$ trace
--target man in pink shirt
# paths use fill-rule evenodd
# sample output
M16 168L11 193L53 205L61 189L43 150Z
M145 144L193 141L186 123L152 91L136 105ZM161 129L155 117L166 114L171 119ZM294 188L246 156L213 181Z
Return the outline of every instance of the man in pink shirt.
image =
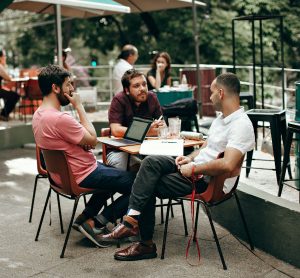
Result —
M94 194L90 199L84 211L75 221L73 227L79 230L99 247L107 247L107 244L102 244L97 240L97 236L102 233L106 232L104 224L97 219L101 218L107 221L113 221L113 211L118 219L127 212L117 208L123 208L124 201L128 201L128 196L130 193L135 174L106 166L97 161L91 150L97 143L97 137L96 132L92 124L88 119L86 113L80 100L79 94L75 93L71 81L69 72L58 66L53 65L49 65L43 68L38 77L39 85L43 95L43 103L35 113L33 117L32 126L36 143L41 149L62 150L65 152L73 174L77 183L82 187L103 189L123 194L111 205L104 209L102 213L95 218L98 213L109 197L109 194ZM71 103L76 110L79 116L80 124L68 114L60 111L61 107Z

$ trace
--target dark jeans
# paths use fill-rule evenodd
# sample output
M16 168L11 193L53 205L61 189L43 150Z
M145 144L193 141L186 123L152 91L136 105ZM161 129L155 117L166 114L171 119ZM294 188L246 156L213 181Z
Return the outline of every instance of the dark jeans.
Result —
M10 113L15 107L15 106L18 101L20 97L16 92L9 91L2 89L0 89L0 98L3 98L4 100L5 105L1 112L1 115L5 117L8 117Z
M117 219L125 215L128 207L129 199L133 182L135 178L135 173L123 171L115 168L106 166L98 161L98 167L80 183L80 187L90 188L94 188L106 190L110 192L116 193L117 192L123 194L110 205L103 210L102 214L105 218L111 222L114 220L114 216ZM84 214L89 217L92 217L97 215L106 202L106 200L110 197L109 193L102 193L100 194L93 194L88 202L86 207L84 211Z
M132 187L132 192L130 196L129 208L134 209L141 212L139 223L140 232L142 240L149 240L153 238L155 219L155 203L156 197L163 198L172 198L181 197L190 194L192 191L192 183L178 172L176 167L174 158L162 156L148 156L143 160L139 171ZM208 184L203 180L201 180L196 183L197 193L205 192Z

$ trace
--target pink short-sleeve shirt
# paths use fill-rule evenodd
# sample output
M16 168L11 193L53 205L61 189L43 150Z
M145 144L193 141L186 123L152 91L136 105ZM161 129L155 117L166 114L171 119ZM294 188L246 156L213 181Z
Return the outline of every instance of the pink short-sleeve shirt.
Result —
M95 170L97 166L97 162L95 157L91 151L85 151L82 147L78 145L84 135L84 127L68 114L57 110L53 108L40 108L35 113L33 117L32 126L36 143L41 149L60 150L66 151L65 152L73 174L77 183L79 183L87 177L91 172Z

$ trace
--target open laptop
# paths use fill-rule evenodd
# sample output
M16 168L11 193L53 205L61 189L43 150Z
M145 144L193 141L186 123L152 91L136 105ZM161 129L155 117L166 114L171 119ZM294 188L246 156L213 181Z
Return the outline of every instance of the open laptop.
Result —
M111 146L119 147L133 145L137 145L142 143L149 129L152 122L152 120L146 119L144 118L134 117L132 122L128 128L123 138L119 139L113 138L106 138L100 139L100 142Z

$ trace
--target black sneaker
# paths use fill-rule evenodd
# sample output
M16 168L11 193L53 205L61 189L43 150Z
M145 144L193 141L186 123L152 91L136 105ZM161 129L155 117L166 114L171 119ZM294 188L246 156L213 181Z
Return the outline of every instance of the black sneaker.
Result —
M89 219L81 225L79 227L79 231L86 237L90 240L98 247L104 248L112 246L111 245L111 243L103 242L100 240L100 236L106 234L110 233L110 231L105 226L101 228L96 228L92 219Z
M80 232L79 227L81 225L89 219L86 215L85 217L85 214L81 213L75 220L72 226L73 230L74 228L75 230Z

